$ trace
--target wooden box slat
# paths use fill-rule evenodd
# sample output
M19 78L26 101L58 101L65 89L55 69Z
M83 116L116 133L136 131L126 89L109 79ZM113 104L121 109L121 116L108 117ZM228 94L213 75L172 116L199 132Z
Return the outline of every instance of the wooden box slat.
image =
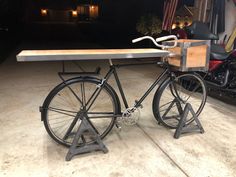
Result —
M208 46L207 45L203 45L201 46L197 46L191 47L187 49L187 55L186 66L187 68L196 67L204 67L206 66L206 62L207 50Z
M182 40L178 40L177 45L177 47L168 50L176 54L176 56L168 59L169 64L175 68L180 71L204 71L208 70L209 63L210 47L210 41L202 40L180 39ZM167 41L169 42L164 42L165 45L173 45L173 41Z

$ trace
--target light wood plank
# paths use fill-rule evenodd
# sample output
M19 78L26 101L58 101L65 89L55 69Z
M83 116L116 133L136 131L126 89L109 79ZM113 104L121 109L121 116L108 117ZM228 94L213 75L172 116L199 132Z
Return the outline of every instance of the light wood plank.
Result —
M164 50L154 49L150 48L148 49L97 49L75 50L24 50L20 52L17 56L17 61L56 61L77 60L91 60L110 59L115 59L136 58L153 58L162 57L168 55L169 52Z

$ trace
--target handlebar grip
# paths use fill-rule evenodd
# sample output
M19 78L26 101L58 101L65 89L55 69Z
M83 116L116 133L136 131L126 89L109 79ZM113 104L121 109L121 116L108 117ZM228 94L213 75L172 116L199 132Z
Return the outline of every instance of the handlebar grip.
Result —
M177 37L174 35L171 35L162 37L156 39L156 42L159 42L171 39L177 40Z
M177 36L173 35L168 35L170 36L159 37L161 38L156 38L156 42L160 42L170 40L170 39L174 40L174 44L172 46L162 45L161 44L162 48L173 48L177 46L177 40L178 40Z
M136 38L138 39L134 39L133 38L132 43L134 43L138 42L142 40L142 38Z

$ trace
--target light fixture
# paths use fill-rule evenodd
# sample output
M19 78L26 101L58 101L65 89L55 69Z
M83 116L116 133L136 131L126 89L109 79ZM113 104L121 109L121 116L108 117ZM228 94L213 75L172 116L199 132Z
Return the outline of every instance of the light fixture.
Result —
M78 13L75 9L74 11L73 9L72 14L73 17L77 17L78 15Z
M93 9L96 7L92 6L90 7Z
M48 12L47 9L41 9L41 14L42 16L46 16Z
M172 25L172 29L174 29L178 26L175 24L174 24Z
M179 25L180 28L182 29L184 27L184 23L182 21Z

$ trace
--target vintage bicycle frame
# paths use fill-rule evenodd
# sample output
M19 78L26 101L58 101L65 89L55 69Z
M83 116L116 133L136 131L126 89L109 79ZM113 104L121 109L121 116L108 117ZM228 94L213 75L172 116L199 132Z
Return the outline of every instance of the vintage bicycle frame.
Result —
M97 85L97 88L89 99L85 105L83 105L84 98L85 96L83 92L85 91L82 88L82 100L78 97L74 91L68 86L70 90L76 97L81 104L82 102L82 107L83 112L89 112L89 110L93 104L100 93L104 86L108 81L112 74L114 76L116 84L117 84L120 95L122 99L124 105L126 109L129 108L129 107L124 91L117 73L117 68L130 66L143 65L157 64L161 65L161 64L165 65L165 62L152 62L125 64L113 64L112 60L111 59L109 60L110 68L103 79L102 79L100 84ZM134 105L133 107L137 108L142 107L142 103L145 99L155 87L160 83L159 88L160 87L162 82L160 81L164 81L168 78L170 78L174 77L174 73L172 73L167 63L164 70L151 85L139 100L136 100ZM122 111L121 113L117 115L109 116L110 117L121 117L122 115ZM61 75L63 74L61 73L60 72L59 76L63 81L64 83L65 81Z

